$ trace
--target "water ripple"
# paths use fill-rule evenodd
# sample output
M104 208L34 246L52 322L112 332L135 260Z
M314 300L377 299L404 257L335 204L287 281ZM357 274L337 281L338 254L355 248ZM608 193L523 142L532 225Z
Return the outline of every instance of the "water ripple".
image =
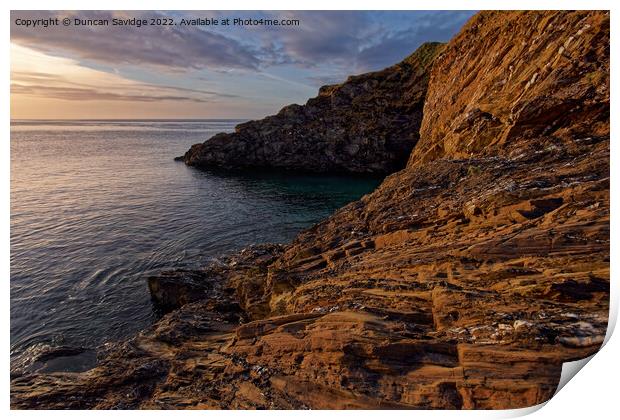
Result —
M197 171L171 159L217 132L232 130L237 121L216 120L212 121L16 121L11 124L11 355L13 363L23 354L31 354L33 349L49 345L67 345L93 348L107 341L128 337L155 319L144 277L166 268L204 265L211 259L253 243L290 241L296 233L325 217L339 207L362 196L377 185L378 180L335 177L288 176L255 173L250 176L224 176Z

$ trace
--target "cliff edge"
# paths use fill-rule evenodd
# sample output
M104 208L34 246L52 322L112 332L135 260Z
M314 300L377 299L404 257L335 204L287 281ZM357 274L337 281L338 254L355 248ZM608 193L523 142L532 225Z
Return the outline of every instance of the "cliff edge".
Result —
M277 114L258 121L251 121L238 125L234 133L219 133L201 144L194 145L181 159L188 165L203 168L238 169L270 169L325 173L387 174L403 168L411 151L418 139L430 68L434 59L444 45L438 43L425 43L402 62L380 71L350 77L343 84L322 86L317 97L309 99L305 105L288 105Z

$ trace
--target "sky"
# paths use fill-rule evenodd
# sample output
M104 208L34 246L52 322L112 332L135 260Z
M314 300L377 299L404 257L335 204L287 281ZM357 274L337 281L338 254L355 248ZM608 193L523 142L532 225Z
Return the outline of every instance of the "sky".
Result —
M307 99L316 95L320 85L343 82L347 76L381 69L401 61L423 43L429 41L448 41L475 12L463 11L272 11L268 12L232 11L136 12L106 11L12 11L11 16L11 119L207 119L212 118L253 119L276 113L283 106L293 103L304 104ZM194 26L182 25L182 19L231 19L296 19L300 24L288 26L258 25L208 25ZM171 18L177 25L143 26L113 26L112 20L134 18ZM44 27L24 26L24 20L55 18L60 18L61 25ZM107 19L109 26L74 25L76 19ZM67 17L73 22L67 27L61 23Z

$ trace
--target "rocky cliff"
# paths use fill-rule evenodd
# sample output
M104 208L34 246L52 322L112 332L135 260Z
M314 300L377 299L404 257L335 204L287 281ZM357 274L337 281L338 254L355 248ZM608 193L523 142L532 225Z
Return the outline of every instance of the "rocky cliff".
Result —
M243 169L253 168L287 170L327 173L372 173L387 174L403 168L412 149L418 140L424 101L428 83L428 73L434 58L442 48L441 43L426 43L400 63L380 71L350 77L342 84L325 86L321 88L317 97L309 99L305 105L288 105L277 114L258 121L252 121L238 125L234 133L216 135L201 144L194 145L181 159L188 165L204 168Z
M608 15L583 12L560 15L542 12L527 14L509 14L505 12L491 12L479 15L467 23L460 33L443 52L443 58L432 68L431 85L424 109L425 116L421 132L422 140L411 156L409 165L439 158L467 158L471 156L495 156L523 138L531 147L542 148L550 137L569 144L576 139L591 136L604 136L609 134L609 33L605 29Z
M15 375L11 385L12 407L32 408L519 408L549 400L558 384L562 362L588 356L599 349L606 331L609 300L609 14L605 12L484 12L473 17L435 60L431 73L420 138L405 169L388 177L377 190L302 233L290 245L253 247L203 271L166 273L148 280L154 296L172 310L153 326L127 342L110 347L97 368L80 374Z

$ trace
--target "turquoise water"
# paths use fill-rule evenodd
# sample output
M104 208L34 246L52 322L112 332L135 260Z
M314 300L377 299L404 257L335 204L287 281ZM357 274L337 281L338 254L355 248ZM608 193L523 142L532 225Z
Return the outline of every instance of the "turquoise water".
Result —
M149 274L175 267L199 267L225 253L261 242L288 242L301 230L317 222L348 202L354 201L378 186L379 179L319 176L291 176L271 174L224 175L200 171L173 160L192 145L222 131L231 131L239 121L210 120L206 121L12 121L11 128L11 353L13 362L41 345L94 347L129 336L153 321L157 316L152 307L145 280Z

